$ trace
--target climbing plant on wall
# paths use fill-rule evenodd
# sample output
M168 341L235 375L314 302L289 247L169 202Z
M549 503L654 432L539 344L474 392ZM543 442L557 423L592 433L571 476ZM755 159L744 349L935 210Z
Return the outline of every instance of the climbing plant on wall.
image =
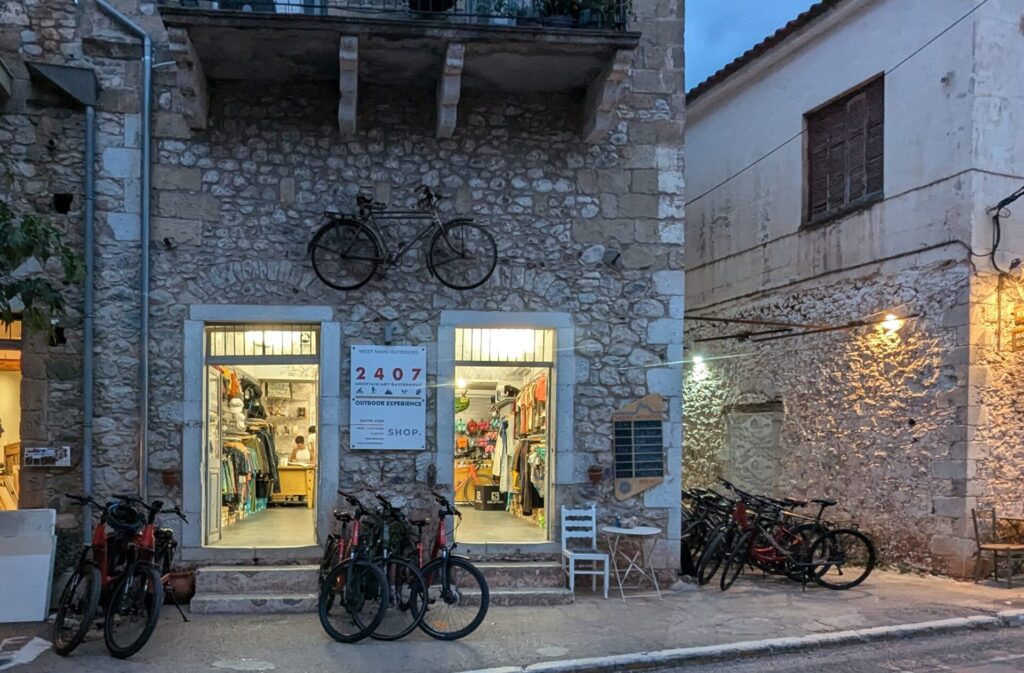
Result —
M55 320L65 313L66 307L63 286L79 282L83 274L83 265L79 256L64 242L62 232L48 220L31 213L19 213L0 197L0 323L8 325L19 315L24 325L32 330L51 331Z

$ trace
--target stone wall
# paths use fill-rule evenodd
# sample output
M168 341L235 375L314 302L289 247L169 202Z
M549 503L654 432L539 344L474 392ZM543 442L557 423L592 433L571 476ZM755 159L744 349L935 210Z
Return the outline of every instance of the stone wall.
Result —
M180 488L164 475L181 470L183 446L183 322L192 303L331 305L343 327L343 343L381 342L385 320L392 322L405 343L426 344L436 362L438 312L445 309L571 312L576 327L577 379L575 418L577 451L593 452L595 462L610 465L610 414L625 403L654 391L673 400L668 461L670 476L662 488L621 504L611 499L611 483L568 485L561 494L563 504L599 499L607 517L646 506L648 518L678 537L678 497L681 431L679 368L651 366L681 359L683 295L682 66L682 0L637 1L633 27L644 32L611 134L596 146L579 141L580 92L538 97L464 90L454 139L435 139L433 90L386 91L360 84L359 134L351 141L340 141L337 129L337 85L292 82L285 88L204 81L181 34L166 33L151 2L121 8L151 32L158 53L175 61L155 71L151 326L150 494L180 502ZM95 68L102 90L98 112L95 492L100 497L135 487L138 478L140 183L139 49L136 42L92 7L22 0L6 5L24 31L3 33L14 58L32 57ZM477 291L461 293L444 288L425 273L422 250L413 250L403 266L357 292L338 293L315 281L305 247L329 205L351 211L355 194L365 188L398 207L411 205L420 182L452 195L444 212L474 215L486 223L498 239L500 264L493 278ZM414 497L422 494L436 446L423 453L357 454L341 449L341 485ZM80 436L80 411L56 412L52 395L38 417L40 434ZM42 368L41 361L26 385L71 392L81 378ZM38 504L64 509L57 480L35 484ZM602 262L606 250L621 252L621 266L613 270ZM52 40L49 21L75 32ZM36 136L22 130L25 151L38 146ZM434 436L433 400L428 400L428 438ZM0 126L25 123L5 114ZM669 544L663 564L676 563ZM77 352L73 335L66 350Z
M962 502L963 478L955 469L966 448L968 264L957 260L959 250L950 246L946 261L913 256L799 284L714 307L713 315L834 325L856 320L879 319L890 311L903 315L919 315L893 334L875 326L757 343L732 340L693 344L694 339L759 328L687 322L686 345L705 357L705 366L690 365L685 381L685 485L710 486L721 475L780 496L837 498L841 506L829 513L839 520L855 520L877 543L880 560L902 567L961 573L957 558L964 541ZM771 482L751 483L751 474Z

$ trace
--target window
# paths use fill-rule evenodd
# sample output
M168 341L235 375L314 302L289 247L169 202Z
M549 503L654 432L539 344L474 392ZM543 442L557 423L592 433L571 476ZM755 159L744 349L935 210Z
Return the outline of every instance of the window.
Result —
M881 198L883 187L883 145L884 79L880 76L860 88L825 106L806 115L808 139L807 148L807 201L805 221L810 224L825 220Z
M663 424L661 420L630 420L614 422L615 478L624 479L639 477L664 477Z

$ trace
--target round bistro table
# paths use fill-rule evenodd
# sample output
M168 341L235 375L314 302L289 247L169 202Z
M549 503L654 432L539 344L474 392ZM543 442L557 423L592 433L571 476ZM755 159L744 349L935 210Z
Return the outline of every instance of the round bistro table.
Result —
M662 599L655 571L652 564L652 556L658 537L662 531L659 527L641 526L635 527L605 526L600 529L607 537L613 569L621 596L625 602L624 584L634 570L639 575L636 589L645 578L652 583L659 599ZM633 552L623 548L622 541L635 541L639 544Z

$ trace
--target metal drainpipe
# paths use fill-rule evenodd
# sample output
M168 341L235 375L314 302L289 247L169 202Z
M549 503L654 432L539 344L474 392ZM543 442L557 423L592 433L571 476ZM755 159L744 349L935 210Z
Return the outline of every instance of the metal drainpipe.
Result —
M152 41L147 32L105 0L95 0L99 7L127 30L143 40L142 68L143 72L142 112L141 201L141 305L140 346L140 407L139 420L140 426L138 452L139 456L139 497L148 501L148 450L149 390L149 354L150 254L151 128L152 86Z
M88 497L92 494L93 481L92 466L93 437L94 341L94 240L95 218L95 107L88 104L85 108L85 212L84 241L85 271L83 345L83 451L82 455L83 491ZM90 505L84 505L84 544L90 544L92 536L92 509Z

